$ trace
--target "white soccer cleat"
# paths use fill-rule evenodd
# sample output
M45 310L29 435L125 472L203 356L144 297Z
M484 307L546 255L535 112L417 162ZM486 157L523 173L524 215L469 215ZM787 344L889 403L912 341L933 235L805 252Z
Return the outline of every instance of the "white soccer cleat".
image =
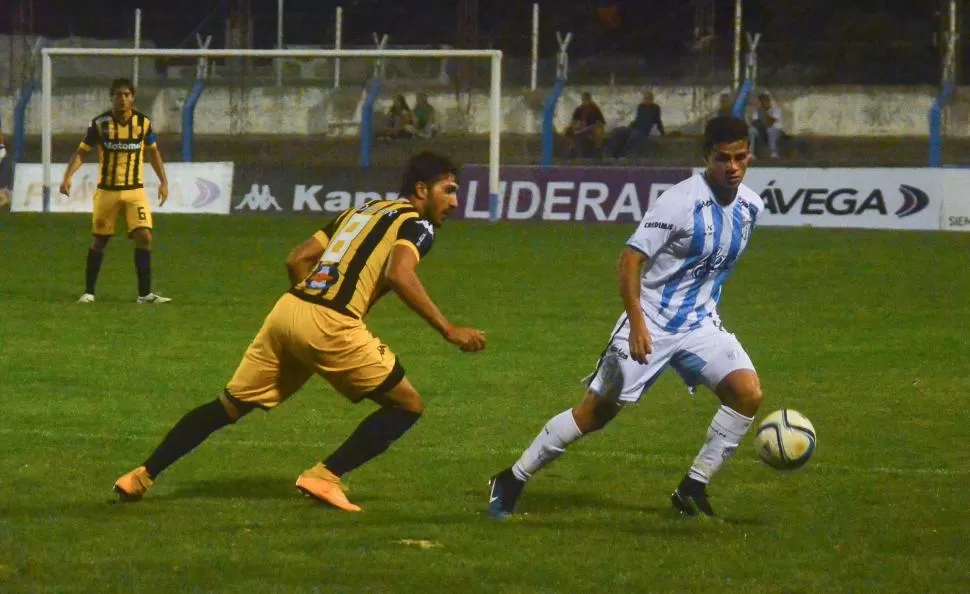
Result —
M83 293L77 301L77 303L81 304L90 303L95 303L95 295L88 293Z
M158 295L152 292L147 295L137 297L137 304L161 304L170 302L172 299ZM91 296L92 300L93 302L93 296Z

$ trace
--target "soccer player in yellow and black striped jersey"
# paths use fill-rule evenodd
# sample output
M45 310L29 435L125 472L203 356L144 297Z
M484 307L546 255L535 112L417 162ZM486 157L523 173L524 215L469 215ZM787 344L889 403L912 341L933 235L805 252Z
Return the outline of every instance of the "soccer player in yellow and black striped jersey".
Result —
M93 118L84 138L70 160L60 187L60 193L70 196L72 177L82 164L85 154L93 148L98 148L99 166L98 186L94 198L92 221L93 242L87 254L85 293L79 298L78 303L94 303L96 283L106 246L115 232L115 222L122 208L125 212L128 234L135 244L134 258L138 285L137 303L165 303L171 300L153 293L151 276L152 218L149 201L144 188L144 159L148 159L159 179L159 204L164 205L168 195L167 177L151 120L147 115L133 108L135 90L130 80L120 77L111 84L112 109Z
M430 299L415 271L419 262L431 249L437 229L457 205L456 168L447 158L426 151L411 158L403 178L401 194L406 200L379 200L346 210L292 251L287 260L291 289L277 301L220 397L184 415L141 466L117 479L114 488L123 501L137 500L148 490L156 476L207 438L213 432L232 423L255 408L272 409L297 391L316 373L352 402L370 399L380 406L330 456L301 474L295 486L305 493L345 511L360 511L345 495L340 477L383 452L421 417L424 404L394 353L367 329L363 321L369 309L383 295L392 290L446 339L468 353L485 348L485 335L477 329L452 325Z

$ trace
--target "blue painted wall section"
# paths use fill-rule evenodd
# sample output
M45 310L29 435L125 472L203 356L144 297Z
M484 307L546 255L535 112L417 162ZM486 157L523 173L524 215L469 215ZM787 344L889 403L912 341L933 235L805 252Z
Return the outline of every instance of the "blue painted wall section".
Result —
M374 105L381 92L382 82L378 79L373 79L368 83L366 95L361 107L360 140L360 164L362 168L369 168L371 164L371 157L373 148L374 134Z
M745 110L754 85L751 80L745 80L742 84L732 108L732 115L737 118L745 119Z
M943 140L942 125L943 111L950 102L952 98L954 87L953 82L946 82L942 87L940 92L929 111L929 167L942 167L942 156Z
M556 107L566 84L566 80L562 78L557 78L546 100L543 110L542 135L542 140L541 147L542 151L541 160L541 165L545 167L551 166L553 160L553 156L555 140L555 127L554 123Z
M11 156L15 162L24 162L26 138L26 112L31 100L36 84L33 78L28 78L25 82L21 90L20 95L14 109L14 122L12 154Z
M185 162L192 162L194 154L194 118L195 108L204 89L204 83L202 79L197 79L193 84L187 96L182 108L182 131L181 135L182 143L182 160Z

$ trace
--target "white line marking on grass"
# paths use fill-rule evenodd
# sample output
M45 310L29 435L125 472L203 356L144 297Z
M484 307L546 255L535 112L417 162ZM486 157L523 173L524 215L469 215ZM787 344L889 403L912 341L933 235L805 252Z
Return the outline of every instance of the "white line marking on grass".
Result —
M936 467L908 468L885 466L862 467L815 463L810 463L811 468L816 472L914 476L970 476L970 468L960 468L952 469ZM155 443L161 439L162 434L156 435L119 434L115 435L56 431L45 429L0 427L0 435L15 435L37 437L61 441L73 439L106 443L120 440ZM579 450L571 453L570 457L585 457L629 460L635 462L652 462L662 464L689 463L690 457L655 454L632 451L609 450L592 452ZM335 444L309 441L235 439L223 436L219 438L221 445L268 448L330 448ZM438 457L447 457L455 459L468 456L469 448L446 445L434 446L415 446L402 444L400 447ZM476 449L479 454L501 455L511 458L521 454L521 448L506 448L484 447ZM736 458L731 464L763 465L758 459Z

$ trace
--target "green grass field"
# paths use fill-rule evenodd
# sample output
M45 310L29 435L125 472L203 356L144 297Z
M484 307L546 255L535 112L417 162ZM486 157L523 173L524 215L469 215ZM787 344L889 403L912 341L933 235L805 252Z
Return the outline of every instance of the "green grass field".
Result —
M292 485L297 475L338 445L373 407L348 404L318 379L273 414L256 413L213 438L163 475L140 504L113 504L111 483L142 460L183 412L217 396L276 298L286 287L283 257L321 222L310 218L157 216L155 274L158 291L175 299L170 306L136 306L131 246L119 237L109 248L95 306L78 306L89 224L87 215L18 215L0 214L0 411L0 591L78 592L146 591L493 592L667 591L806 592L970 592L969 458L967 454L970 314L970 235L761 228L726 289L720 312L760 368L766 399L760 417L781 406L799 409L814 422L820 438L814 459L802 470L780 474L757 461L750 435L710 488L720 521L682 520L669 508L668 497L698 449L717 402L707 391L690 396L672 373L604 432L580 442L530 484L520 501L521 518L497 524L484 513L489 475L512 462L550 416L575 403L621 308L614 286L614 261L632 228L610 226L451 223L420 270L432 296L454 321L486 329L490 346L480 354L465 355L444 342L392 296L371 314L371 327L398 353L426 402L425 418L385 455L348 476L360 514L340 513L301 497Z

